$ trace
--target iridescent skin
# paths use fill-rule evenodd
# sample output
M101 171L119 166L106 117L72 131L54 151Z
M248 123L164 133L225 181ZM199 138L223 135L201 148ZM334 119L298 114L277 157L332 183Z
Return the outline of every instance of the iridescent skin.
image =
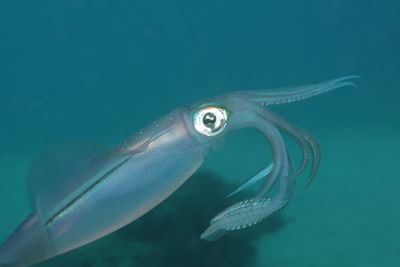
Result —
M135 220L162 202L179 187L198 169L211 146L226 134L236 129L244 127L254 127L264 134L268 140L273 154L272 164L247 181L238 191L265 177L264 182L254 199L256 213L246 221L248 206L241 205L227 221L222 213L211 225L201 237L207 240L216 240L231 229L225 228L217 223L224 221L232 226L237 222L244 221L249 225L257 223L260 218L265 218L284 207L290 198L294 189L294 177L303 172L312 154L313 158L308 184L312 181L317 172L320 156L318 144L308 133L286 121L261 105L267 105L287 103L303 99L341 87L355 84L347 80L357 76L349 76L316 85L268 90L235 92L179 108L163 117L109 152L101 154L95 161L65 180L53 181L47 177L33 179L31 191L34 210L0 247L0 266L25 266L45 260L98 239L118 229ZM282 137L280 130L294 137L303 151L304 156L297 170L292 168L289 155ZM262 201L278 179L280 183L277 194L268 202ZM54 182L56 190L49 190L41 185Z

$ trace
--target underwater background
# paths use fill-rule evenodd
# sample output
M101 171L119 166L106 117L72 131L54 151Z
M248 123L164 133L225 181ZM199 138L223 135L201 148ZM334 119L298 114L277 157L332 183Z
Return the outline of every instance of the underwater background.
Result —
M135 132L178 106L236 90L264 89L285 86L310 84L352 74L363 76L357 83L359 88L342 88L330 93L300 102L272 107L277 113L313 134L321 145L323 158L317 178L308 189L304 190L305 177L299 177L296 194L286 209L252 228L232 233L217 242L203 242L199 237L212 217L236 200L224 197L240 183L268 162L267 142L256 130L246 129L235 132L225 138L225 144L207 157L205 164L173 195L140 219L109 236L66 254L36 265L45 267L58 266L175 266L263 266L386 266L393 267L400 266L400 176L398 170L400 155L400 16L400 2L395 0L376 1L262 0L246 1L224 0L182 1L138 0L134 1L74 0L2 0L0 4L0 241L4 240L31 211L25 179L30 164L44 148L65 139L87 140L111 146L120 143ZM252 190L237 197L242 198Z

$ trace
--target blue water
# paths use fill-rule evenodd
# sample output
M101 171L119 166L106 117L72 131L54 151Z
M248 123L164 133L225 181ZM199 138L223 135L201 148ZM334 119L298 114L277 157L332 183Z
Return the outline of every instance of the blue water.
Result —
M30 211L25 181L26 172L30 164L44 148L66 138L86 140L108 145L116 145L136 131L178 106L235 90L259 89L313 83L351 74L362 75L358 89L346 88L305 101L274 108L282 116L312 133L321 144L324 158L317 178L308 190L303 190L304 177L299 177L299 187L288 208L248 231L237 232L215 243L202 242L198 237L206 227L210 218L233 201L224 197L238 184L267 162L266 144L261 135L251 129L236 132L226 138L224 147L209 156L203 167L169 199L139 220L112 235L79 249L37 265L42 266L264 266L400 266L400 218L398 193L400 184L397 168L400 156L399 126L400 70L400 2L393 0L382 1L312 0L236 1L232 0L172 1L141 0L133 1L76 0L64 1L40 0L36 1L2 0L0 7L0 240L4 240Z

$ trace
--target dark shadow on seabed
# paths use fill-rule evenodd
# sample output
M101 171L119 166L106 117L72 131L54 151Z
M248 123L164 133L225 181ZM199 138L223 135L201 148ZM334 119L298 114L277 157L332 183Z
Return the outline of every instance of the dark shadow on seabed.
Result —
M169 198L153 210L140 219L111 235L84 247L37 265L42 267L49 266L79 266L83 267L96 266L109 266L118 267L129 266L166 267L170 266L177 267L227 266L232 267L251 266L257 251L252 243L257 237L279 230L285 225L285 221L280 214L276 214L261 224L249 229L229 234L217 242L208 242L200 240L199 236L207 227L210 219L224 208L234 203L235 199L225 198L228 185L224 183L222 179L209 172L200 172L195 175Z

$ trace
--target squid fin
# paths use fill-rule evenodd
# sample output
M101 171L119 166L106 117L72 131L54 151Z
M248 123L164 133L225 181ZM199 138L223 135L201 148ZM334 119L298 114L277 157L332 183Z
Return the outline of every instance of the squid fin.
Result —
M46 149L32 165L28 173L28 187L32 204L34 209L39 215L43 223L47 222L51 218L66 205L74 199L92 184L118 166L127 160L127 156L116 153L110 153L108 149L103 146L83 141L72 141L67 140Z

